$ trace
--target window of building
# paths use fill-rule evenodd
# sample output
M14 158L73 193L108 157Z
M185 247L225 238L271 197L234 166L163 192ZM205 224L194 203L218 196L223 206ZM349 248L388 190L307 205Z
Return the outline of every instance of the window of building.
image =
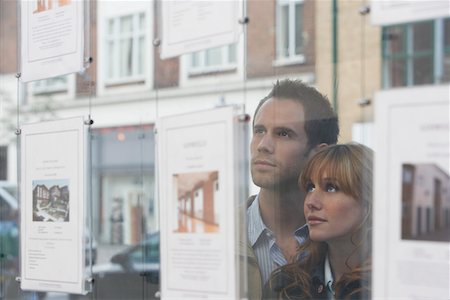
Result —
M223 46L200 51L190 54L190 61L189 74L195 75L196 74L215 72L220 72L225 71L232 70L237 68L237 50L236 44L230 44L232 45Z
M383 88L389 88L394 87L441 83L450 81L450 44L448 36L450 33L450 23L448 19L435 20L391 26L383 28Z
M443 82L450 82L450 19L445 19L443 23L444 29L444 51L443 70Z
M304 28L303 24L304 20L303 15L304 0L277 0L277 37L276 41L277 63L300 63L304 62Z
M8 150L7 146L0 146L0 180L7 180L7 150Z
M121 83L125 81L143 81L144 77L145 55L146 51L145 46L146 35L145 24L145 13L138 13L107 19L106 23L106 66L105 70L107 83Z
M69 83L68 77L69 76L65 75L64 76L60 76L46 79L40 80L33 82L32 89L32 93L36 95L40 94L59 93L67 92Z

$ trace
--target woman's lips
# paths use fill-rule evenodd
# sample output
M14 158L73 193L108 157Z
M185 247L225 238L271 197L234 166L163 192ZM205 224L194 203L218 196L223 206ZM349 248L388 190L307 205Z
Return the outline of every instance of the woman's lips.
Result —
M309 216L307 219L309 225L315 225L320 224L326 222L326 220L316 216Z

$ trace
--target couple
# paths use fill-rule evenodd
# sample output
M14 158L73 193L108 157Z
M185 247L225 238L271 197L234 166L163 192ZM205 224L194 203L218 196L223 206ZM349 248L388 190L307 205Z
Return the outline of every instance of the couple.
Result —
M260 193L248 200L246 209L247 235L246 256L249 299L318 299L367 298L370 293L368 281L370 272L370 244L372 173L372 154L370 149L358 144L335 145L339 131L337 118L331 108L328 99L315 89L298 81L284 80L277 83L267 97L262 100L256 109L253 121L253 135L251 143L251 170L253 182L260 187Z

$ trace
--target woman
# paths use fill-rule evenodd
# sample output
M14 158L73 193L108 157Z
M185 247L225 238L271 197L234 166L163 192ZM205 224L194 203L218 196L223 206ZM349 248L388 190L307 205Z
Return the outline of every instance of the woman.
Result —
M373 152L368 148L359 144L346 144L329 146L315 154L307 164L299 179L299 184L306 193L304 205L304 211L309 231L309 239L300 246L299 253L308 253L295 262L284 266L274 272L264 291L264 299L366 299L370 297L371 249L371 221Z

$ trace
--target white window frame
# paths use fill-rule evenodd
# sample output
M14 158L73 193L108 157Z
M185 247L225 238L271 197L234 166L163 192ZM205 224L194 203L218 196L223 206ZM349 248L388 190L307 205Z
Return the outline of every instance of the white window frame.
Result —
M188 72L189 75L199 75L207 73L221 72L233 70L237 70L237 63L238 47L236 44L234 48L236 53L233 55L236 57L236 61L232 62L229 61L230 51L230 45L220 46L221 57L221 61L219 64L207 66L206 63L206 56L208 50L204 50L189 54L188 55L188 59L189 63ZM198 55L199 59L199 66L192 66L193 55Z
M305 62L305 58L304 54L295 54L295 35L296 31L295 24L295 8L296 4L303 4L305 0L277 0L276 9L276 58L273 64L275 66L279 66L295 64L301 64ZM281 20L281 8L288 5L289 21L288 27L289 29L288 45L289 51L289 56L281 56L282 50L281 48L282 28L280 20Z
M153 86L154 68L153 56L155 51L152 42L154 28L153 5L149 5L148 1L98 1L97 16L98 23L97 33L98 31L97 46L98 57L97 64L97 95L101 97L106 96L121 97L112 99L123 99L124 94L133 94L137 92L146 92L151 90ZM133 79L127 78L123 78L123 80L109 80L106 76L106 71L108 64L106 37L108 33L106 25L108 20L134 14L138 14L145 13L145 25L144 27L145 35L143 59L142 65L143 69L143 75Z
M144 25L144 29L140 29L140 16L143 15L145 19L149 17L144 10L138 12L116 16L105 19L105 52L106 62L108 62L111 54L113 57L113 61L118 62L114 66L112 79L109 77L108 68L104 68L105 76L105 83L108 85L126 83L145 80L145 72L148 71L144 68L142 75L138 73L139 66L145 64L146 56L146 51L144 51L143 56L144 61L138 61L139 53L139 40L142 36L144 39L144 43L148 38ZM121 76L119 72L120 67L119 64L122 53L120 53L120 43L123 39L127 39L131 38L133 44L131 58L132 56L132 68L130 77L125 75ZM121 34L120 31L122 18L127 17L132 16L132 31L129 33ZM114 22L114 31L110 36L108 33L108 25L111 20ZM112 51L108 47L110 41L114 43Z

